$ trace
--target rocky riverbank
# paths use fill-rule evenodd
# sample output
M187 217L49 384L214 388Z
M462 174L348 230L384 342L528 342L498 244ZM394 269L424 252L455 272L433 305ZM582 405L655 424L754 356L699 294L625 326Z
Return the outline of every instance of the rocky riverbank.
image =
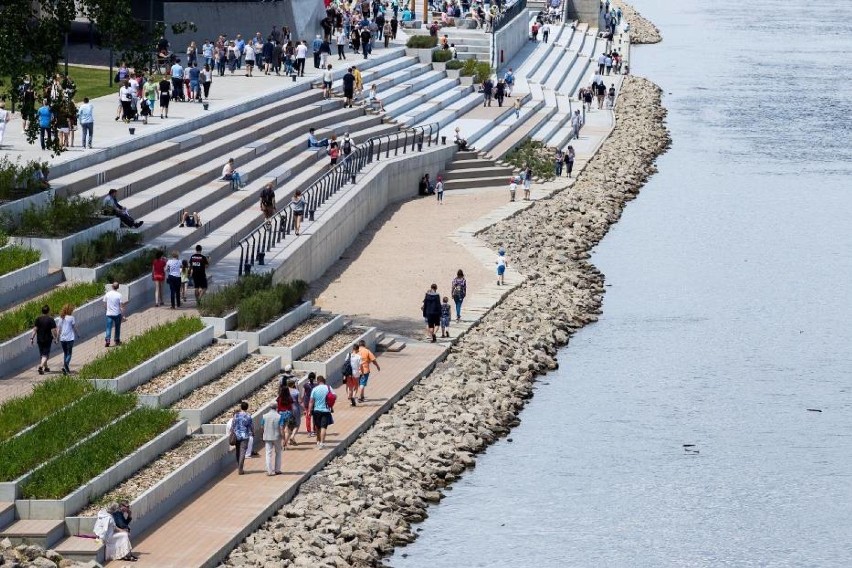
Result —
M652 22L643 16L630 4L621 0L613 0L612 4L617 8L621 8L624 17L630 26L630 40L632 44L652 44L662 42L662 37L660 31Z
M298 496L238 546L225 561L226 566L378 566L383 556L416 538L411 524L426 518L428 504L440 501L442 489L475 463L473 456L519 423L518 414L532 394L536 376L556 368L556 352L576 330L597 319L604 291L602 274L586 261L590 250L619 218L626 202L634 198L648 177L656 171L653 162L669 145L659 88L643 78L626 77L616 109L617 127L569 191L561 191L485 231L481 237L494 247L505 246L512 266L527 275L527 279L453 347L449 357L355 442L346 454L335 460L302 487Z

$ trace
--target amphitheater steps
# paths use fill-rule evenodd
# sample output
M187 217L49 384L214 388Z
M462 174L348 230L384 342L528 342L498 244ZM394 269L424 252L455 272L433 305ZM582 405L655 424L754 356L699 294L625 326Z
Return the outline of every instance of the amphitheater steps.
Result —
M442 174L445 190L465 189L479 187L487 187L506 184L508 178L512 173L512 168L498 165L495 160L485 158L479 153L471 151L459 151L453 161Z
M27 544L40 546L44 548L50 548L64 536L65 526L64 520L18 520L0 530L0 540L5 539L9 539L13 545Z

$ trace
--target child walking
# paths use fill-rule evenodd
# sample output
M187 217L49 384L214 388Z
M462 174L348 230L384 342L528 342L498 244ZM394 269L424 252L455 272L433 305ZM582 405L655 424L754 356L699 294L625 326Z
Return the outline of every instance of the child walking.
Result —
M441 306L441 317L440 321L442 337L443 338L449 337L448 329L450 325L451 313L451 307L449 303L449 298L446 296L443 297L443 302Z
M181 299L182 303L188 301L186 296L189 277L189 267L188 260L184 259L181 264L180 281Z
M508 264L506 258L504 249L500 248L498 252L498 257L496 261L497 269L497 285L504 285L504 276L507 265Z
M437 197L437 201L439 205L443 203L444 185L442 180L442 176L437 176L437 181L435 185L435 190Z

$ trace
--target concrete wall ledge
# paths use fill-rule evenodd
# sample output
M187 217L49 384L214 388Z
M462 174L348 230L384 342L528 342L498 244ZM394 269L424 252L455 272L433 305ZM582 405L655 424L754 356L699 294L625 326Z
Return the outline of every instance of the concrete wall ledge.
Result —
M163 453L178 444L186 435L186 422L181 420L102 473L60 500L45 500L25 499L16 501L16 510L20 519L62 519L85 508L91 501L104 494Z
M234 344L232 348L227 351L196 371L187 375L174 384L155 395L140 395L138 399L140 404L154 408L167 408L195 389L211 381L237 364L248 355L248 343L243 340Z
M341 371L345 357L348 356L353 344L363 340L371 351L375 351L376 340L375 339L377 331L375 327L365 328L363 333L324 362L305 361L299 360L293 362L294 369L309 372L313 371L318 375L323 375L327 380L327 384L335 387L342 382L342 378Z
M338 315L318 329L292 346L260 346L259 350L262 355L277 356L281 357L282 366L291 363L300 357L303 356L324 342L330 337L343 328L346 319L343 315Z
M91 282L95 282L106 276L113 266L133 259L148 251L152 250L144 245L130 252L112 259L92 268L63 265L62 270L66 280L70 281Z
M40 279L48 276L49 268L49 263L48 259L44 258L36 262L19 269L0 276L0 289L10 300L17 299L18 302L23 301L31 297L31 284Z
M273 322L257 331L228 331L225 336L229 339L248 341L249 350L253 351L261 345L266 345L276 338L287 332L306 319L310 314L312 309L312 305L309 301L298 305Z
M222 317L215 317L209 316L200 318L205 325L211 325L214 329L214 335L217 337L223 336L228 331L234 330L236 328L238 321L238 313L236 310Z
M55 194L55 189L49 189L42 192L0 204L0 216L8 216L14 219L19 217L22 212L31 207L37 208L43 208L52 200Z
M60 238L10 237L10 242L35 249L40 250L43 257L48 259L50 267L58 269L70 262L73 247L80 243L90 241L104 232L117 231L120 227L120 222L118 218L109 218L93 226L70 235Z
M189 433L195 432L202 426L261 386L278 373L281 367L280 358L276 356L259 368L200 408L192 409L179 409L180 417L187 420Z
M175 365L190 355L211 344L213 340L213 326L207 326L200 331L190 336L163 352L141 363L129 371L113 379L95 379L93 382L96 388L108 390L119 393L124 393L146 382L158 374Z

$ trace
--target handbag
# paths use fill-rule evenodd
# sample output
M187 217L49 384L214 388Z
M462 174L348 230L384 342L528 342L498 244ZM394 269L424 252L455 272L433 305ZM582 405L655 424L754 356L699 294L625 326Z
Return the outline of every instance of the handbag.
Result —
M327 407L332 411L337 399L337 396L330 387L327 387L328 391L325 400Z
M233 428L229 435L229 445L232 446L236 446L237 444L237 439L235 431L234 432Z

